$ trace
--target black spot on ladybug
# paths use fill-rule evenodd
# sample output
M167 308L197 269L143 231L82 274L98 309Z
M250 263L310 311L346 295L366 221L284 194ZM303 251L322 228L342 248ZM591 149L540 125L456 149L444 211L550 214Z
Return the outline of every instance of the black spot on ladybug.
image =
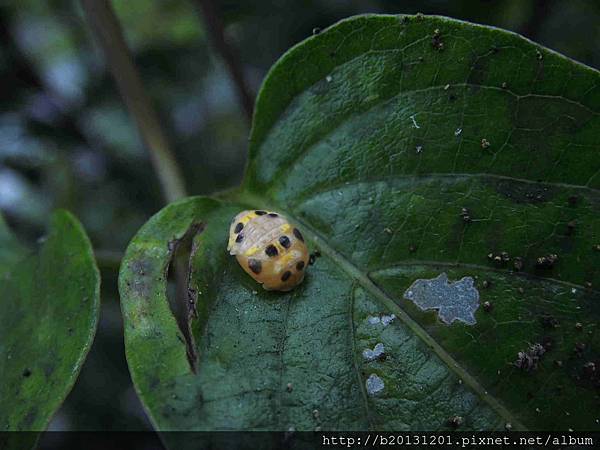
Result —
M262 265L260 261L255 259L249 259L248 262L248 266L253 273L258 274L260 273L262 269Z
M297 238L303 242L304 242L304 240L303 236L300 231L296 228L294 228L293 232L296 238Z
M271 244L266 247L265 252L269 257L273 257L278 255L278 251L276 247L275 246Z
M285 271L287 272L284 272L281 278L281 280L285 282L286 281L289 279L292 273L289 271Z
M244 238L243 234L239 234L236 239L235 242L238 243L242 242L243 238Z
M268 216L270 217L274 217L272 218L278 217L278 214L276 213L269 213Z
M244 227L244 226L241 222L237 224L234 230L234 234L235 232L236 234L240 232Z
M305 265L304 261L301 261L297 263L296 268L299 271L303 270L305 266Z
M291 244L289 238L286 236L280 236L279 239L279 243L285 248L289 248Z
M259 216L261 216L267 214L267 212L262 210L256 210L255 213L256 214Z

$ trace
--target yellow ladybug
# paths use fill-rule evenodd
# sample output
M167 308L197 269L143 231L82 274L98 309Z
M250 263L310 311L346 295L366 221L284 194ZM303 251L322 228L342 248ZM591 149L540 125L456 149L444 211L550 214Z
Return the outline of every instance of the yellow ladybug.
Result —
M239 213L234 219L230 227L229 240L227 249L231 255L235 255L241 267L267 290L289 291L302 282L309 259L309 254L302 235L300 231L288 222L285 217L275 212L260 210L251 211L247 210Z

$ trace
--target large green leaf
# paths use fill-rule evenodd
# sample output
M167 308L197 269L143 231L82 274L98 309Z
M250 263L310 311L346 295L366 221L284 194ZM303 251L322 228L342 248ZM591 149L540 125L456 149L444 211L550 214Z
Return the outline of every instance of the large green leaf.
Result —
M0 427L1 431L44 430L55 412L73 386L93 340L98 319L100 278L90 242L78 221L64 210L53 214L49 231L37 251L31 253L18 243L0 218L0 400ZM27 439L33 435L21 435Z
M293 48L274 66L264 83L256 107L246 179L241 188L215 199L192 198L170 205L151 219L131 242L122 266L120 280L128 362L138 392L157 429L356 429L447 430L458 415L461 429L502 429L509 422L513 428L597 430L600 345L598 338L600 251L600 74L511 33L439 17L365 16L345 20ZM247 207L276 210L288 215L323 256L310 268L305 282L290 293L265 292L226 253L227 228L234 214ZM189 268L189 296L199 314L191 319L191 331L177 325L167 298L167 272L175 248L188 235L194 235ZM463 319L448 324L439 319L437 310L420 310L420 302L441 307L441 317ZM471 319L468 303L479 305ZM384 357L370 358L380 350L383 343Z

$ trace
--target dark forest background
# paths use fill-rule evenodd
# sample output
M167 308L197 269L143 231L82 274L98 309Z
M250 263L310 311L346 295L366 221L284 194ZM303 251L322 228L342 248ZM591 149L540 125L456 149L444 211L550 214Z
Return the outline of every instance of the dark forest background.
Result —
M0 0L0 210L17 234L32 245L42 234L49 212L58 207L70 209L82 221L95 247L102 274L102 313L97 337L77 384L51 424L51 430L141 430L151 428L132 386L124 356L122 324L116 284L120 256L136 230L164 205L161 190L136 129L125 108L77 0ZM202 13L201 0L117 0L112 1L143 79L185 174L188 191L192 194L205 194L235 185L241 178L244 165L249 121L224 59L214 43L209 20L220 20L249 87L250 96L255 95L267 70L288 48L312 34L314 29L324 28L345 17L363 13L411 13L438 14L512 30L597 69L600 65L600 2L579 0L563 1L464 1L306 0L254 1L215 0L212 19Z

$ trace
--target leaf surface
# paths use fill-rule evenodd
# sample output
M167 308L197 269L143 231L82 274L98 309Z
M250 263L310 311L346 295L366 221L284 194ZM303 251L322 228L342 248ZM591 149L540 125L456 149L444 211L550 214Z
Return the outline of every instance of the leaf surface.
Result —
M48 233L34 253L19 244L0 218L0 365L0 398L3 406L0 410L0 426L2 430L19 431L43 431L73 386L93 340L98 319L100 278L90 242L78 221L66 211L58 211L53 214ZM28 439L31 435L24 434L23 438Z
M600 269L600 146L600 79L597 72L511 33L439 17L362 16L345 20L289 50L273 68L264 82L257 102L246 177L242 188L214 199L195 197L170 205L151 219L131 242L121 270L120 282L129 365L139 393L157 429L311 430L334 429L447 430L459 421L461 430L514 428L591 430L597 426L598 351L598 277ZM264 292L225 251L229 224L238 211L249 208L276 210L288 216L322 255L310 269L304 283L289 293ZM196 230L189 265L189 297L196 311L186 346L186 327L179 328L167 301L167 273L174 250L190 230ZM436 309L421 310L408 293L416 281L428 286L444 273L449 283L425 292L439 294L457 320L443 323ZM473 323L460 319L466 301L478 302Z

